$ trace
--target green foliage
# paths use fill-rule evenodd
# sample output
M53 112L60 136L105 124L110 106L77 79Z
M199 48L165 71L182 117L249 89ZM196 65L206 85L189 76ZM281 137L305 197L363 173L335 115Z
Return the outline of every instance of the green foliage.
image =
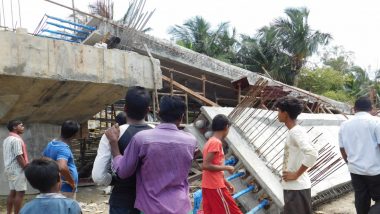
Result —
M253 71L263 73L266 71L275 79L288 84L293 85L297 76L304 65L307 58L317 51L320 45L326 45L332 37L328 34L322 33L311 29L308 23L308 19L309 11L305 8L290 8L285 10L286 18L278 18L268 26L261 28L255 36L251 37L244 35L242 37L241 47L238 53L238 62L246 68Z
M353 104L355 100L355 98L351 96L344 91L343 90L339 90L337 91L328 91L323 93L322 95L329 98L334 100L348 103Z
M236 30L232 28L232 34L230 31L228 22L222 22L215 30L211 29L210 23L206 21L203 17L197 16L186 21L182 26L178 25L173 26L169 29L169 33L176 39L177 44L203 54L228 62L234 61L235 55L235 51L237 42L236 37Z
M319 94L322 94L328 91L336 91L343 90L345 82L345 75L341 72L335 70L331 68L326 67L324 68L318 68L313 70L309 69L302 69L297 81L297 86L308 91Z

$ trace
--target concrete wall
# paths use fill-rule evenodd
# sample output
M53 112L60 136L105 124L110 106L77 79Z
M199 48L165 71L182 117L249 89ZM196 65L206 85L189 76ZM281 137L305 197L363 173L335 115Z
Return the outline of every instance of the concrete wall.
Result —
M60 126L56 125L44 124L38 124L35 123L31 124L25 124L25 132L22 136L27 146L28 156L29 160L36 158L41 157L42 152L48 142L54 138L58 138L60 134ZM0 140L1 144L0 149L0 195L7 195L9 192L9 186L4 175L3 149L2 145L3 141L8 135L9 132L5 126L0 126ZM29 184L27 193L37 193Z

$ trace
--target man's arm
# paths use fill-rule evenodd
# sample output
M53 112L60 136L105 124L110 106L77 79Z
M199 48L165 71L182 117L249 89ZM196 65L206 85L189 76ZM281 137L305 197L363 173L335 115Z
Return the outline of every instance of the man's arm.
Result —
M12 148L13 146L12 152L14 152L16 156L17 161L21 168L25 168L27 164L26 160L24 159L22 146L23 142L17 138L14 138L11 143L12 143Z
M346 152L344 148L340 148L340 150L342 157L346 163L348 162L347 157L347 156Z
M22 154L21 155L17 155L17 157L16 155L17 161L21 167L22 168L24 169L27 165L27 163Z
M225 171L225 170L232 174L234 170L234 168L233 166L219 165L212 164L212 160L214 159L215 153L216 152L209 152L204 158L203 162L202 167L204 170L215 171Z
M299 179L297 178L302 175L306 170L314 165L318 157L318 152L312 145L308 138L306 133L301 133L294 136L292 136L294 140L304 155L304 157L302 161L302 164L297 171L293 172L284 171L282 176L285 181L295 180Z
M93 167L92 172L92 178L95 183L99 185L103 185L107 186L111 184L112 179L112 175L110 174L108 170L111 166L111 158L112 158L110 149L110 145L106 136L104 135L103 135L100 141Z
M302 166L295 172L292 172L284 171L282 177L284 181L286 181L297 180L299 176L301 176L308 168L308 167L304 165L300 165Z
M378 146L380 147L380 120L377 120L375 127L375 134Z
M60 173L63 175L68 184L72 187L73 191L75 191L75 182L68 168L67 164L67 160L63 159L58 159L57 161L57 165L58 163Z
M136 138L136 134L131 140L124 152L123 156L119 154L121 153L114 148L118 148L118 143L113 140L111 141L110 139L111 151L111 152L114 158L113 159L112 166L115 171L120 178L124 179L131 176L136 171L139 160L140 151L142 142L139 142Z

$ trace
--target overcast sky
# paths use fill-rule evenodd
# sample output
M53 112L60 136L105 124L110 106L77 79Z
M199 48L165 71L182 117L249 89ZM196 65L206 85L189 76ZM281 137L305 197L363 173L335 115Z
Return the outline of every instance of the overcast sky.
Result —
M157 9L147 26L154 28L149 34L160 38L171 39L167 32L169 27L177 24L181 24L186 20L197 15L201 15L214 26L222 22L230 22L230 25L236 27L238 33L253 35L259 28L272 22L274 19L284 15L284 9L290 7L306 7L310 10L309 23L313 28L332 35L334 39L332 45L342 45L347 51L353 51L355 54L354 62L365 69L373 71L380 68L380 29L379 25L380 21L380 2L373 0L360 1L356 0L244 0L147 0L146 6L146 10ZM42 0L19 0L21 7L21 23L23 27L27 28L29 32L33 32L44 14L65 18L70 14L70 11ZM120 19L128 7L128 0L114 0L115 19ZM6 25L11 27L11 10L10 3L12 0L3 0L4 4ZM75 6L79 9L87 12L89 3L95 0L75 0ZM18 5L16 0L13 0L13 23L19 23ZM72 0L53 0L71 7ZM1 11L1 25L4 25L3 11Z

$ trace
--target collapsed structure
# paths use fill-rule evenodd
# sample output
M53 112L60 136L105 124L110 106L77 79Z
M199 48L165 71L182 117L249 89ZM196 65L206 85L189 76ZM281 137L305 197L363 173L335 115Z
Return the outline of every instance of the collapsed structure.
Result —
M154 74L161 80L161 74L158 60L153 59L131 52L103 49L66 42L32 36L22 32L17 33L5 31L0 33L0 59L0 123L3 124L0 129L0 139L4 139L9 135L5 125L11 119L18 118L22 120L27 128L23 136L28 145L28 152L32 158L41 156L42 150L51 139L59 137L60 131L60 124L67 119L77 119L82 125L82 137L87 137L87 121L107 105L121 99L125 94L126 89L130 86L143 85L150 90L156 86L161 88L161 82L154 83ZM4 165L0 164L0 194L8 194L7 184L2 175ZM0 160L3 154L1 145L0 150Z
M196 124L185 127L198 138L201 148L207 139L208 124L217 113L228 115L234 124L227 139L229 147L226 157L231 159L237 169L245 169L230 177L239 193L236 197L246 212L260 205L256 212L267 213L280 213L283 206L282 189L279 179L282 157L282 151L286 130L276 120L276 114L273 110L273 103L277 98L291 94L304 100L306 114L299 115L302 125L307 127L320 154L316 167L310 171L313 182L313 201L315 205L332 199L350 190L348 171L338 156L337 145L337 131L340 123L347 118L341 114L351 113L348 105L277 82L263 76L211 58L184 48L167 41L160 40L101 18L93 18L87 24L74 29L75 35L74 40L59 41L49 38L38 38L20 33L0 32L0 41L2 46L0 68L0 120L2 124L16 117L22 119L27 125L28 131L24 136L29 145L28 150L32 157L38 156L45 144L59 133L59 123L68 118L75 118L83 124L106 106L122 98L128 86L141 85L153 91L153 106L154 112L160 96L167 94L184 96L188 105L187 122ZM92 47L107 41L112 50ZM201 171L193 170L192 180L199 178ZM87 26L89 30L79 36L78 29ZM7 132L3 127L0 131L0 139L5 138ZM38 36L40 32L49 32L48 29L41 28L34 33ZM87 134L86 130L82 130L83 138ZM7 187L1 179L2 188ZM0 189L0 193L4 194L6 190ZM228 109L217 106L230 106Z

